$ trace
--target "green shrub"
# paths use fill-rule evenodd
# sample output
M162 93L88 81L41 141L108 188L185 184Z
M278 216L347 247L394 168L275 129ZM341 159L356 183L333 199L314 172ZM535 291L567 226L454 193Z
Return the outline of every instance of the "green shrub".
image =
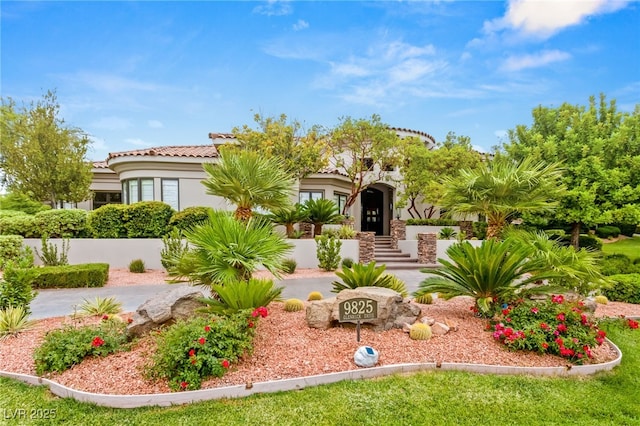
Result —
M143 201L128 206L125 212L125 225L128 238L161 238L167 233L169 226L169 222L174 212L172 208L167 204L159 201Z
M598 237L606 239L612 237L617 237L619 236L621 231L618 227L614 226L599 226L595 231L595 233Z
M185 241L184 243L182 233L179 228L174 228L162 238L163 242L163 248L161 251L161 264L170 273L175 270L181 259L189 250L189 244Z
M480 240L484 240L486 236L486 233L488 225L487 222L474 222L472 223L472 227L473 237L474 237Z
M447 219L409 219L405 222L407 226L456 226L460 224L457 220Z
M5 235L19 235L29 239L40 235L36 225L35 217L31 215L16 215L14 216L10 216L0 217L0 234Z
M129 267L129 271L133 273L144 273L146 269L145 266L144 261L141 259L135 259L130 262Z
M602 251L602 241L597 237L592 235L582 234L579 237L579 247L581 248L590 249L598 251ZM550 237L551 238L557 239L560 244L565 246L569 246L571 242L571 237L570 233L565 235L556 237L555 235Z
M35 298L35 294L32 290L32 281L35 275L35 268L24 269L16 268L12 262L7 262L3 277L0 281L0 311L11 307L15 308L19 307L23 307L28 314L30 312L29 307L31 301Z
M37 237L45 235L51 238L74 238L86 236L86 227L87 211L79 209L58 209L39 212L34 217L35 225L39 231Z
M160 333L157 338L157 348L152 357L152 362L147 368L146 372L149 377L156 379L168 379L171 390L192 390L199 389L203 379L213 376L218 377L223 376L228 368L242 356L251 353L253 349L253 338L255 334L255 324L258 320L258 316L252 317L249 311L243 311L228 317L196 317L188 321L178 322Z
M438 235L438 239L441 239L446 240L453 239L457 237L457 232L453 229L455 228L448 227L444 227L439 231Z
M215 297L201 300L208 305L205 311L209 313L230 315L245 310L268 306L272 301L280 299L283 287L276 287L272 279L263 279L251 278L248 282L242 281L229 282L223 285L214 284L210 286Z
M127 238L127 229L125 225L125 212L129 206L120 204L107 204L89 213L87 219L87 227L89 235L95 238Z
M633 236L636 231L637 224L615 224L615 226L619 228L621 234L629 237L633 237Z
M628 274L614 275L609 277L611 281L610 285L602 289L602 292L609 300L629 303L640 304L640 273L633 274Z
M103 287L108 278L109 265L105 263L93 263L89 264L42 267L34 269L34 276L31 285L35 288L45 289L46 288L70 288L93 287Z
M78 308L81 315L91 316L114 315L118 314L122 309L122 303L113 297L94 297L96 298L92 301L83 298L83 303Z
M606 333L599 330L590 313L586 312L581 301L568 302L561 296L552 296L550 300L542 301L524 301L503 308L501 314L493 319L492 336L512 350L521 350L558 355L576 363L581 363L592 357L591 351L595 346L603 343Z
M383 273L387 267L384 265L376 266L375 261L365 265L354 263L351 268L342 268L342 271L337 271L336 274L342 281L335 281L332 283L333 287L332 292L337 293L345 289L353 289L366 286L374 286L388 288L393 288L391 287L398 284L393 281L394 276Z
M0 197L0 207L1 205L0 216L3 211L13 211L31 215L35 214L41 211L51 210L50 206L46 205L41 202L32 200L26 195L15 193L10 193Z
M295 271L297 267L297 263L295 259L289 258L291 259L286 259L282 261L282 271L288 274L293 274Z
M208 220L209 214L213 209L209 207L202 207L198 206L196 207L188 207L179 212L175 212L171 217L169 221L169 226L181 230L192 228L205 222Z
M352 227L347 225L343 225L338 229L337 236L340 239L355 239L357 234L357 230L356 232Z
M284 301L284 310L287 312L295 312L300 311L304 309L304 303L302 300L295 298L291 298Z
M16 335L31 328L34 322L29 320L29 310L22 306L17 307L8 307L4 309L0 309L0 341L6 337Z
M317 256L319 263L318 267L329 272L337 269L341 259L340 255L342 243L339 239L323 235L315 237L317 248Z
M4 268L5 263L8 261L15 261L22 255L23 251L22 245L23 243L23 237L16 235L0 235L0 270Z
M353 266L354 262L354 261L352 258L346 257L342 259L341 264L342 268L350 268Z
M23 216L27 216L27 213L21 211L13 210L6 210L0 209L0 218L8 217Z
M41 244L42 254L39 253L37 249L35 249L36 254L43 264L45 266L59 266L68 265L68 261L69 239L62 239L61 252L58 254L58 245L48 242L48 237L44 234L41 239Z
M34 357L37 375L42 375L48 372L62 372L79 363L89 356L104 356L122 349L127 339L125 331L127 325L120 320L110 319L95 325L79 327L67 326L61 329L53 330L46 334L42 343L34 352Z
M601 271L603 275L610 275L625 274L630 273L633 266L630 258L624 254L620 253L614 253L612 254L606 254L603 258L601 264Z

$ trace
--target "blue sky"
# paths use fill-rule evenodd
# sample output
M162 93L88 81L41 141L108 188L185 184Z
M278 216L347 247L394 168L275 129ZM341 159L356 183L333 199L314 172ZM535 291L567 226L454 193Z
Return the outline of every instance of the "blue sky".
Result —
M230 132L234 126L253 125L254 113L277 117L282 113L309 126L317 124L329 127L337 125L340 117L368 118L375 113L388 125L428 132L441 141L450 130L471 137L473 144L488 151L511 127L531 123L531 110L538 105L557 106L564 102L586 105L590 96L602 93L617 100L619 109L630 112L640 101L640 2L600 0L548 1L521 0L504 2L482 1L307 2L303 1L231 2L208 1L190 2L52 2L1 2L1 96L27 102L40 98L48 89L56 89L64 120L90 134L93 141L90 159L102 160L111 152L163 145L208 144L208 132Z

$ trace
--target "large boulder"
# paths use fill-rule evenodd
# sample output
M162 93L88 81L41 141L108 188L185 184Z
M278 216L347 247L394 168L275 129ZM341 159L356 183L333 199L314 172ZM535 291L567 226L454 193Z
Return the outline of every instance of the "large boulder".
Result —
M418 305L411 303L409 299L403 299L401 295L394 290L378 287L358 287L360 288L342 290L336 297L313 302L307 307L306 318L308 326L313 328L326 329L339 324L339 304L347 300L357 298L371 299L377 302L377 318L361 320L361 324L370 326L375 330L388 330L392 328L402 328L405 323L412 323L416 321L422 311Z
M151 330L167 324L172 324L179 320L187 319L193 316L196 310L207 305L198 299L205 297L202 292L192 287L177 287L161 293L146 301L137 308L136 312L133 316L133 321L128 325L127 330L128 334L133 337L139 337L145 335Z

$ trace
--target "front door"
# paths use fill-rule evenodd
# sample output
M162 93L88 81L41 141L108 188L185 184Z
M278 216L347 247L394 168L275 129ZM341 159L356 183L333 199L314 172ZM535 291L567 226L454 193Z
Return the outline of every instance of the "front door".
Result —
M373 188L369 188L361 193L362 216L361 221L361 228L362 232L374 232L378 235L383 235L383 224L384 216L383 212L384 200L382 191Z

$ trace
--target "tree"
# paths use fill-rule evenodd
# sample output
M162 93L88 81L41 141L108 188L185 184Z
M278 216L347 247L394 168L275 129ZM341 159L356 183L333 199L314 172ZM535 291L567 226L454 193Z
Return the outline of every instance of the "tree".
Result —
M359 194L373 184L384 181L389 169L400 165L403 151L402 146L403 142L396 133L383 123L378 115L372 115L371 120L361 119L355 120L350 117L344 117L340 119L340 124L330 131L329 157L331 162L336 169L347 177L351 183L351 190L341 214L346 214L349 209L356 201Z
M307 216L307 220L314 224L314 236L318 236L322 234L322 228L324 224L330 224L337 223L345 218L339 214L338 207L334 201L326 199L319 199L317 200L307 200L303 206Z
M422 213L416 208L416 203L427 203L431 205L429 209L424 211L425 217L430 218L434 212L444 191L441 179L447 176L454 176L462 169L476 169L482 161L480 153L472 149L470 138L463 136L458 136L453 132L449 132L444 142L438 145L436 149L428 149L423 142L416 138L406 141L404 157L405 159L401 168L402 180L402 191L399 195L399 205L409 204L408 211L412 218L422 218Z
M563 181L569 191L561 198L557 210L546 218L570 225L572 245L577 248L581 227L610 223L640 224L640 105L636 105L633 114L617 112L615 99L607 103L605 95L601 94L598 103L592 95L587 107L565 103L557 108L539 106L532 111L533 123L530 128L522 124L509 131L509 142L503 145L504 150L514 159L519 160L528 157L549 162L562 162L565 169Z
M443 179L445 189L439 205L453 214L484 214L487 219L487 238L499 238L505 225L525 212L542 212L552 210L557 204L556 200L562 193L564 189L561 184L562 171L558 164L547 164L543 162L535 162L528 158L518 163L500 155L493 160L484 162L475 170L461 170L458 176L448 176Z
M267 217L273 223L285 226L287 238L293 238L294 234L294 225L297 223L306 221L308 218L308 214L300 203L296 203L293 207L283 208L273 210Z
M40 101L19 108L11 98L3 99L0 111L0 129L2 133L2 142L0 146L0 164L3 175L3 183L12 191L29 195L30 198L48 202L54 208L61 202L79 202L90 198L89 188L92 178L92 164L85 158L90 141L82 130L66 126L64 120L59 117L59 107L55 92L49 91Z
M253 118L258 125L258 129L254 129L245 124L240 128L236 127L232 131L238 142L238 148L258 152L265 157L275 157L282 160L286 169L299 179L322 170L327 164L326 138L318 126L314 126L304 134L300 134L303 126L297 121L287 122L287 117L284 113L277 119L256 114Z
M209 177L201 183L205 185L207 194L223 197L236 205L235 218L246 222L251 218L253 208L260 207L268 210L284 208L291 204L293 178L291 174L286 171L281 160L273 157L265 157L254 151L239 151L222 149L219 158L219 164L206 163L202 166Z

